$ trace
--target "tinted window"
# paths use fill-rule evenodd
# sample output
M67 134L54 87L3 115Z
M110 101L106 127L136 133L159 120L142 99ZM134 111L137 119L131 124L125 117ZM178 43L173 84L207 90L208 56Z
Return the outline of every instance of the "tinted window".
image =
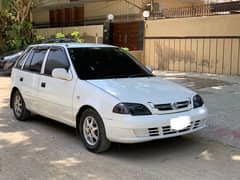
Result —
M42 64L46 53L47 51L47 49L33 49L30 53L26 60L23 70L24 70L40 73Z
M30 52L25 52L27 53L24 53L22 57L18 60L16 67L16 68L21 69L22 66L25 60L25 59L29 53Z
M49 75L53 74L52 73L52 70L56 68L63 68L67 70L67 72L69 68L69 64L68 59L63 49L51 49L49 53L45 67L44 74Z
M33 56L33 51L31 51L27 57L26 61L24 65L23 70L30 70L30 66L31 60Z
M32 48L28 48L28 49L25 50L27 51L24 51L17 61L16 68L21 69L23 64L24 64L25 61L27 56L28 56Z
M43 61L47 51L47 49L34 49L33 52L32 61L31 59L30 67L30 71L35 72L36 72L40 73Z
M75 69L78 74L79 78L84 79L103 79L120 78L141 77L154 76L149 72L141 65L130 55L124 51L118 48L69 48L69 53Z

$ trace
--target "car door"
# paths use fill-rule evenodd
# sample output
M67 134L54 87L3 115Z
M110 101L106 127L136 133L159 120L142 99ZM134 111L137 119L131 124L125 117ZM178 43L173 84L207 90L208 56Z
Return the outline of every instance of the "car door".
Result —
M65 80L59 79L52 77L52 71L56 68L62 68L66 69L70 74L71 72L70 63L66 54L64 48L58 47L52 47L49 52L46 60L43 74L41 76L40 81L38 87L39 88L38 93L38 97L40 106L39 109L43 115L70 125L74 125L73 117L72 112L72 104L73 92L75 84L75 79L69 80Z
M21 93L22 89L22 79L21 75L22 73L22 69L26 59L29 55L31 51L32 48L28 48L24 53L19 59L16 64L13 68L12 70L11 77L12 84L13 86L18 88L20 91Z
M20 89L22 95L28 109L36 113L38 109L38 105L36 100L37 96L37 92L38 86L40 79L40 74L43 62L46 55L47 49L48 48L33 48L26 59L23 67L21 73L19 73L19 77Z

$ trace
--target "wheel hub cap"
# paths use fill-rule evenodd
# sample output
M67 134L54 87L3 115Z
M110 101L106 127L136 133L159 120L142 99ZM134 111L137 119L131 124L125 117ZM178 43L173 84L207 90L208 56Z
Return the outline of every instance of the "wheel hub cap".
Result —
M23 109L23 102L20 96L21 95L17 95L15 96L14 105L14 110L17 115L17 116L21 116Z
M89 116L84 119L83 130L84 137L88 144L91 145L96 145L99 139L99 130L98 125L94 117L90 116Z

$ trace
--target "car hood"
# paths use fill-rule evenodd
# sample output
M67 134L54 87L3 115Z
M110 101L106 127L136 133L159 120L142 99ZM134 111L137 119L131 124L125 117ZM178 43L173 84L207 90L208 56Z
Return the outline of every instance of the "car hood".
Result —
M88 80L88 82L97 87L117 98L122 102L148 103L150 102L155 104L162 103L178 102L179 101L187 100L192 97L195 93L192 91L175 83L165 80L159 77L149 77L145 78L131 78L115 79L93 80Z

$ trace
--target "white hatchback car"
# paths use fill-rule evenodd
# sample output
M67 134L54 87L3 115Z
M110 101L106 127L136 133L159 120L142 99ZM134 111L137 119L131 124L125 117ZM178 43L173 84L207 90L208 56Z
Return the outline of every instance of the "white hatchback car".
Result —
M19 59L13 68L11 78L12 84L10 105L13 110L16 119L23 121L28 119L31 113L30 112L44 116L61 122L76 128L83 142L87 149L93 152L102 152L106 150L110 147L111 142L130 143L144 142L163 138L167 138L191 133L206 127L207 110L201 97L193 91L176 84L155 76L132 56L123 50L117 47L107 45L87 44L69 43L65 44L61 44L43 44L30 46Z

